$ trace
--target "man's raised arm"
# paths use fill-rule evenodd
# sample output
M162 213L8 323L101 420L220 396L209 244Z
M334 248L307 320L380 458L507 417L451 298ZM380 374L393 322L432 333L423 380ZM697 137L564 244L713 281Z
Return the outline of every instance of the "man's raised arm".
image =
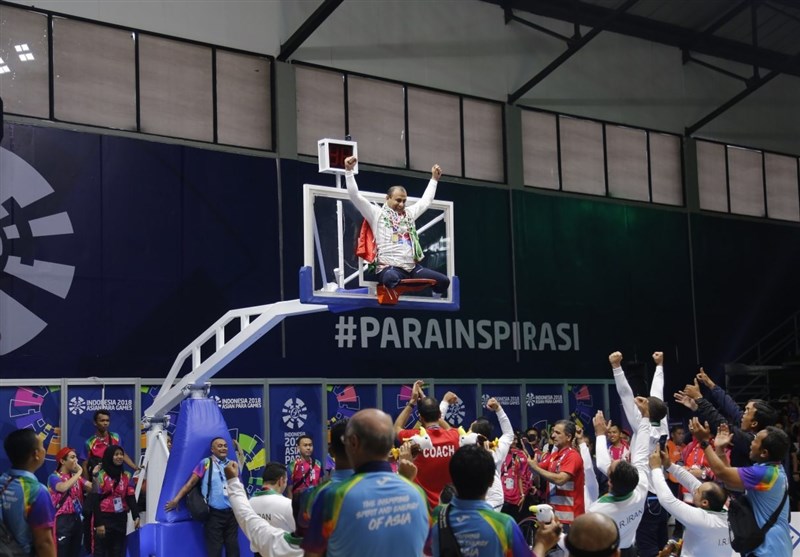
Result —
M427 210L434 199L436 194L437 186L439 180L442 174L442 168L436 163L431 170L431 178L420 200L411 206L407 207L406 212L409 213L412 218L416 219Z
M611 366L616 387L621 400L622 407L626 418L631 428L635 428L640 420L641 416L634 403L634 395L621 366L623 356L621 352L617 351L609 355L609 362Z
M372 227L376 214L380 210L366 199L358 189L353 170L357 162L357 158L352 156L345 159L345 176L346 188L350 199L362 215Z
M394 423L394 431L396 437L403 430L405 425L410 417L414 407L419 399L421 398L421 386L424 382L421 380L417 380L412 387L412 394L407 404L399 414Z

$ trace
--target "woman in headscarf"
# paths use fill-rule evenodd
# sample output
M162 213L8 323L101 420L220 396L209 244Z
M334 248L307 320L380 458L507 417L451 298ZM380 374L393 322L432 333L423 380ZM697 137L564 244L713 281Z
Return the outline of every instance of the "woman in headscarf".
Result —
M131 512L135 527L139 528L139 514L135 499L134 487L129 473L122 469L125 453L121 446L110 446L104 451L101 467L94 477L98 494L94 518L94 557L125 557L126 551L127 513Z
M82 475L82 468L78 461L76 451L68 446L58 452L56 458L59 468L50 475L48 482L51 498L56 511L55 533L57 542L57 551L58 557L79 557L81 553L83 532L82 525L82 511L85 502L83 493L92 490L92 483L86 480Z

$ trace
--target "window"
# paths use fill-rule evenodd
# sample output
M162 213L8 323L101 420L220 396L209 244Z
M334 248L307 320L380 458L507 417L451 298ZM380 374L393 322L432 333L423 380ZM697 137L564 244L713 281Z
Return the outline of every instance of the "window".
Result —
M210 142L213 141L212 53L211 48L148 35L139 34L141 132Z
M725 149L723 145L702 141L696 141L697 155L698 181L700 208L706 210L728 212L729 208L728 201L726 160Z
M726 212L748 216L763 217L800 222L800 193L798 189L799 171L797 157L768 153L758 150L697 140L696 142L701 209Z
M728 159L728 173L730 204L730 212L737 214L761 217L765 216L765 197L762 153L758 151L728 146L726 150Z
M458 96L408 86L408 113L409 167L414 170L429 171L434 163L440 164L445 174L461 175L460 105Z
M0 95L4 102L4 111L9 113L42 118L50 118L49 84L48 19L46 15L22 9L13 8L6 5L0 5Z
M609 196L617 198L644 201L650 201L648 169L647 132L643 130L610 125L605 125Z
M464 140L464 157L465 177L496 182L505 182L503 109L501 104L464 98L463 102Z
M567 191L597 195L606 195L602 124L592 121L568 117L560 116L560 137L563 189Z
M219 143L261 149L272 150L271 69L270 61L266 58L220 50L216 50L217 122L217 139Z
M136 130L135 44L134 35L129 31L78 21L60 18L53 18L54 84L54 115L56 119L127 130Z
M682 170L681 139L677 136L653 132L649 132L649 153L651 190L652 202L680 206L684 205Z
M344 138L346 132L344 90L344 77L342 73L301 66L295 66L297 121L298 153L317 156L317 140L324 138Z
M524 110L521 115L524 180L525 185L556 190L560 189L558 153L558 140L557 117L552 114Z
M767 217L778 219L800 222L800 198L798 186L798 159L794 157L765 153L765 175L767 198Z
M402 85L378 80L349 76L348 81L348 97L349 133L359 144L359 156L361 161L379 165L406 168L405 112L404 99L405 91Z

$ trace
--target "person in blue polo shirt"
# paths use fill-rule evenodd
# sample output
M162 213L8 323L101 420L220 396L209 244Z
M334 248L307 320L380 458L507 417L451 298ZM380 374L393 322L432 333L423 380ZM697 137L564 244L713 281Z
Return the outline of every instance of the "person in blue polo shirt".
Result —
M718 427L714 446L710 445L711 433L708 422L702 424L698 418L693 417L689 427L705 452L708 462L718 481L722 482L730 489L738 490L745 489L745 495L751 503L756 521L759 527L763 527L774 513L778 512L777 520L766 533L763 543L750 553L756 557L791 557L792 547L789 525L789 504L788 497L784 497L787 489L788 480L782 462L791 442L785 432L775 426L769 426L756 434L750 446L750 460L755 464L748 467L731 467L720 456L718 451L722 451L732 443L733 435L727 427Z
M55 511L47 488L39 482L34 473L44 462L46 453L41 440L32 429L20 429L9 434L4 442L4 448L13 468L0 475L0 519L24 552L42 557L56 557L56 548L53 535Z
M446 539L440 528L440 514L445 513L447 524L463 554L479 557L494 557L531 556L531 551L519 527L511 516L495 511L485 500L485 496L494 479L495 473L495 463L490 453L478 445L466 445L457 450L450 461L449 468L456 493L449 505L440 506L435 509L433 524L429 538L429 549L434 557L441 555Z
M302 544L306 557L350 557L358 555L390 555L421 556L429 528L429 518L425 495L421 489L394 472L386 459L395 439L391 417L376 408L358 411L349 421L344 434L345 449L355 472L351 478L319 492L313 503L309 525Z
M228 487L223 468L228 464L228 445L225 439L219 437L212 440L211 445L211 456L203 459L194 469L189 479L179 491L177 495L165 504L165 510L170 511L176 508L179 502L198 482L202 482L201 487L202 493L208 502L210 513L208 520L204 524L204 535L208 557L221 557L223 546L227 557L239 557L238 534L238 524L232 510L228 496ZM207 474L211 474L210 479L210 488Z

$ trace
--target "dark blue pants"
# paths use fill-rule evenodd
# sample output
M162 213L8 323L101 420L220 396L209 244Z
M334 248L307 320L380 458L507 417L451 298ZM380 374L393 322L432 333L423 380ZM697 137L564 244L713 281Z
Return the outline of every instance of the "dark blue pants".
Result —
M410 278L419 279L431 279L436 280L436 284L432 288L433 292L444 295L449 287L450 283L450 279L443 274L426 268L419 264L416 264L413 270L409 272L401 268L395 267L387 267L377 274L379 283L389 288L396 288L401 280Z
M58 557L79 557L81 554L83 534L83 527L80 513L70 513L68 514L61 514L56 517L56 530L57 553Z
M226 557L239 557L238 534L239 527L232 509L219 510L212 507L210 511L209 519L204 525L205 540L208 557L221 557L224 545Z
M667 522L670 515L667 511L662 508L655 494L649 493L645 504L644 513L636 533L636 545L640 557L655 557L666 544L668 536Z

